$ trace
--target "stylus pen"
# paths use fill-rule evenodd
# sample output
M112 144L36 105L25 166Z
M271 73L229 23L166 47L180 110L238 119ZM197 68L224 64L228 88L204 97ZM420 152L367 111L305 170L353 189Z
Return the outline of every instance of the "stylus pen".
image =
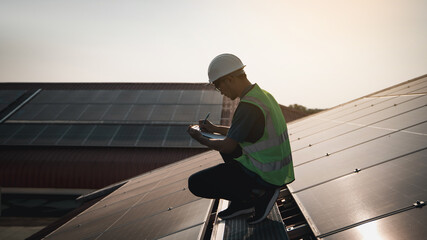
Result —
M210 113L209 111L205 118L203 122L203 124L206 124L206 120L207 120L210 114Z

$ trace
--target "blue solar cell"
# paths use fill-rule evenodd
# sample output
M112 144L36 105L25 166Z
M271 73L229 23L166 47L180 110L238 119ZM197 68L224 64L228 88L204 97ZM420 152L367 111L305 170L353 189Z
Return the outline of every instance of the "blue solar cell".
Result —
M157 104L176 104L179 102L183 91L181 90L163 90L165 91L161 91L160 96L158 100Z
M191 138L187 132L187 126L170 126L170 127L165 140L164 146L171 147L190 147L190 142Z
M97 121L102 120L103 117L110 108L112 106L108 104L89 104L85 110L79 118L80 121Z
M161 92L162 91L156 90L143 90L140 95L137 101L137 103L142 104L156 104L159 100Z
M80 146L86 139L92 131L96 126L97 125L86 125L80 124L82 125L72 125L66 133L61 137L57 143L57 145L66 146Z
M108 146L117 132L120 126L118 125L97 125L89 135L86 140L83 144L89 146Z
M133 106L134 105L126 104L113 104L107 111L105 115L102 118L102 120L109 121L122 121L126 119L130 113Z
M154 109L149 119L150 121L155 122L167 122L172 120L176 110L177 105L156 105L155 104Z
M200 103L203 104L222 104L223 98L223 97L219 92L211 90L204 90L202 96Z
M33 120L38 114L44 110L48 105L44 104L29 104L24 107L20 109L8 119L12 120Z
M121 125L119 130L114 137L111 143L111 146L135 146L140 135L144 128L144 126L142 125Z
M137 90L120 90L119 93L118 97L116 98L114 102L116 103L123 104L132 104L136 103L142 92L143 91Z
M165 140L168 129L168 126L164 126L160 125L156 126L157 125L146 125L137 143L137 146L154 147L162 147L163 145L163 141Z
M28 145L32 143L32 142L47 126L43 125L29 124L27 125L23 125L23 127L18 129L14 135L7 141L4 143L7 145Z
M130 111L130 112L126 118L127 121L138 122L147 122L151 115L154 108L154 106L150 105L133 105Z
M57 141L68 131L71 126L69 125L47 125L47 126L36 138L31 144L32 145L48 145L53 146L51 145L56 145Z
M65 120L72 121L77 121L80 117L85 111L87 107L87 105L85 104L68 104L70 105L66 105L63 111L59 114L55 120L60 120L67 121Z
M188 91L183 91L183 92L180 99L178 103L181 104L200 104L201 99L203 91L197 90L186 90Z
M20 129L24 127L24 125L18 124L0 124L0 144L4 144L5 143L17 133Z

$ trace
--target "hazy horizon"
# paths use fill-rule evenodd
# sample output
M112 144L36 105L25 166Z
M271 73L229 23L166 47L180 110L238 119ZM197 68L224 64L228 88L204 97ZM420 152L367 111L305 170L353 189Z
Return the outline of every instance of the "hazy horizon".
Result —
M312 0L290 1L167 1L39 1L0 1L0 82L207 82L207 68L211 59L221 53L230 52L240 57L245 64L249 80L272 93L280 104L287 106L296 103L311 108L329 108L411 79L427 74L427 16L424 12L427 8L427 1L413 0L341 1L337 0L317 1Z

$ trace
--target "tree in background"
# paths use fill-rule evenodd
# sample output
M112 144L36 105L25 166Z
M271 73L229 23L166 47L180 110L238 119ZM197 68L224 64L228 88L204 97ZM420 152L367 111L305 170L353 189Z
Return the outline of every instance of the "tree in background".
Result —
M320 109L314 108L316 109L310 109L304 106L297 104L292 104L288 106L288 107L300 112L302 112L308 114L313 114L324 110L325 109Z

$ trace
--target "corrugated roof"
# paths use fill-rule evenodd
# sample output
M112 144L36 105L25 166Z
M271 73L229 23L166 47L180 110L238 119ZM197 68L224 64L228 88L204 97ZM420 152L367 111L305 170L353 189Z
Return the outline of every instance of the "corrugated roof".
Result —
M206 151L206 149L195 149L187 148L181 149L171 148L167 149L157 148L98 148L52 147L1 147L0 166L0 182L2 187L63 188L90 189L97 189L135 176L178 161Z
M427 189L425 185L427 181L427 166L424 162L427 158L427 75L420 77L341 105L334 108L294 122L288 125L295 169L296 181L288 186L303 212L316 236L325 239L419 239L427 234L425 226L427 219L426 208L421 208L421 202L427 200Z

